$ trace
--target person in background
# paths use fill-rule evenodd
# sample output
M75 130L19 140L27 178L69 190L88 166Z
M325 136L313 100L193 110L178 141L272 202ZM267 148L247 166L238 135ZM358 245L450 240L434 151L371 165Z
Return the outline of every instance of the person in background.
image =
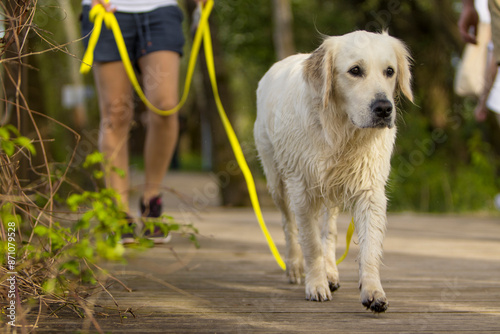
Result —
M488 6L491 23L491 28L492 42L489 48L488 57L486 68L484 88L475 111L476 120L481 121L485 120L488 108L497 112L497 121L500 125L500 108L498 96L490 96L491 90L494 86L495 81L500 63L500 0L488 0ZM478 25L480 18L475 6L474 0L463 0L463 7L458 24L460 34L465 43L477 44L476 36ZM500 194L497 194L494 199L495 206L500 210Z
M177 0L112 0L108 2L101 0L82 0L82 31L85 47L88 47L88 38L94 26L89 20L89 12L93 6L100 4L108 11L114 12L122 31L126 46L131 60L141 74L143 89L147 98L159 109L168 110L176 106L178 102L178 88L180 64L184 43L182 27L183 14L178 5ZM124 210L130 218L129 199L129 165L128 138L133 118L134 106L133 90L124 68L111 30L102 29L95 51L93 71L98 96L100 112L99 149L113 166L126 172L126 176L122 177L116 173L106 173L105 186L115 189L120 195ZM142 197L140 201L141 213L143 217L159 217L162 212L162 206L160 190L161 184L170 164L177 142L179 127L178 115L162 116L147 110L147 129L144 149L145 183ZM158 243L167 242L170 237L157 228L152 233L146 230L145 235ZM133 234L123 234L123 243L134 242ZM194 0L203 3L207 0Z
M489 109L495 112L497 117L497 121L500 125L500 84L496 81L498 69L500 62L500 0L463 0L463 7L458 24L460 34L465 43L477 44L477 34L479 21L490 22L492 33L492 43L490 43L488 51L488 56L484 78L484 86L477 105L474 112L476 120L480 122L485 120Z

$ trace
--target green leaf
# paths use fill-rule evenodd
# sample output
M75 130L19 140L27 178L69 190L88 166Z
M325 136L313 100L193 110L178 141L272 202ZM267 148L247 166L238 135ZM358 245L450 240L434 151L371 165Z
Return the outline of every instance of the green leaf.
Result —
M84 168L88 168L91 166L104 162L104 155L100 152L96 151L88 155L87 156L85 162L84 161L83 166Z
M84 258L89 260L92 261L94 256L94 252L89 239L85 239L81 241L81 243L76 245L74 251L75 249L75 255L80 258Z
M97 179L102 179L104 176L104 172L101 170L95 170L93 173L94 177Z
M5 140L9 140L10 138L10 133L6 127L0 127L0 138Z
M53 293L55 289L56 285L56 279L54 278L52 278L42 283L42 289L48 293Z
M123 178L126 176L126 172L122 169L115 167L113 167L112 170L118 175Z
M89 283L93 285L95 285L97 282L92 273L90 270L85 270L81 272L81 278L83 283Z
M74 228L75 228L76 231L89 228L90 225L89 220L84 219L80 219L76 224Z
M79 194L73 194L68 197L66 202L68 205L70 209L70 210L74 212L78 210L80 203L82 202L83 196Z
M194 244L195 248L199 249L200 247L200 245L195 235L194 234L190 234L189 236L189 240Z
M21 137L16 138L14 141L16 144L29 150L32 154L36 154L36 151L34 146L29 138L21 136Z
M4 127L16 136L20 136L20 134L16 127L15 126L11 124L8 124L5 126Z
M114 247L110 245L105 241L97 241L96 246L97 253L103 258L105 259L112 260L121 260L125 251L125 249L123 245L119 243L115 244Z
M65 270L64 269L69 271L73 274L75 275L79 275L80 273L80 267L78 261L74 260L71 260L67 262L62 264L60 268L63 270Z
M34 229L33 232L37 235L42 237L48 235L49 231L49 229L45 226L41 225L37 225Z
M1 143L1 147L4 152L9 156L11 156L14 154L15 150L15 146L13 142L6 140L2 140Z

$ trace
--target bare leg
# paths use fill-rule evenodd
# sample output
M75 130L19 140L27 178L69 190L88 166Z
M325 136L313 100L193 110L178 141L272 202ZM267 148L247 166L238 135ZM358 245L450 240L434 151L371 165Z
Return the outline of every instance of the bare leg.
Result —
M486 120L488 109L486 105L487 103L488 97L495 81L497 73L498 67L495 61L492 50L489 50L488 55L487 62L484 77L484 86L477 105L474 111L476 120L479 122L482 122Z
M149 204L149 200L159 194L162 181L170 164L177 142L179 127L177 113L170 116L162 116L148 110L147 132L146 136L144 152L145 166L145 187L143 197L144 204ZM139 59L139 63L143 76L143 82L145 93L150 102L158 108L163 110L167 110L175 107L178 102L178 82L180 62L180 58L178 53L169 51L157 51L144 56Z
M126 172L125 178L120 176L109 168L111 166L106 166L105 179L106 186L115 189L120 195L124 211L129 212L128 201L129 182L128 167L129 163L128 144L128 139L130 126L133 116L133 100L132 89L122 63L119 61L114 62L96 63L94 67L94 74L99 101L101 120L100 120L99 143L99 148L111 165Z

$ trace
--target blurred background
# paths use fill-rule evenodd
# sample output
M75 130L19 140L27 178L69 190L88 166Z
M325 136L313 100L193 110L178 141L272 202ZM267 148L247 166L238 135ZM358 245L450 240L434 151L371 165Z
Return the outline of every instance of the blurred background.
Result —
M473 116L477 98L473 96L458 96L454 90L454 80L461 61L464 45L458 33L457 23L461 8L461 0L329 0L216 0L210 23L214 41L216 68L222 101L240 140L254 176L265 192L265 181L257 158L252 136L253 123L255 118L255 91L260 78L274 62L295 52L309 53L319 46L324 35L341 35L358 29L379 32L385 29L408 45L414 60L412 71L415 100L413 104L403 99L400 104L397 143L392 159L392 171L388 189L389 211L452 212L495 213L494 198L500 190L499 175L500 132L495 116L491 112L485 122L478 123ZM96 95L92 75L82 76L79 72L83 49L80 39L80 0L49 0L27 1L1 0L0 15L0 56L0 120L2 124L10 123L20 128L23 135L36 139L39 132L45 140L37 142L37 152L43 144L46 152L21 163L19 173L27 184L37 177L36 167L50 159L54 174L72 159L73 169L78 170L87 155L96 150L99 119ZM234 157L216 111L203 60L200 55L188 103L179 114L182 126L178 150L172 168L179 171L209 172L222 177L231 169L230 180L221 182L221 200L224 205L248 205L247 192L242 176L234 171ZM142 119L143 105L137 100L135 121L130 138L133 169L141 170L144 127ZM185 14L185 33L189 37L194 4L189 0L178 0ZM183 60L182 89L191 41L188 37ZM14 18L29 24L13 33ZM85 184L85 179L75 183Z

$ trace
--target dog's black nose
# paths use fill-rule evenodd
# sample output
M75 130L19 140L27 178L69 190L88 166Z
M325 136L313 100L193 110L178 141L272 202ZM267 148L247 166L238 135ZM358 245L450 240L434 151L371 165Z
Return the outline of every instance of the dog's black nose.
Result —
M373 102L372 106L372 110L378 117L382 118L386 118L390 116L392 112L393 107L391 102L389 100L385 99L380 99Z

